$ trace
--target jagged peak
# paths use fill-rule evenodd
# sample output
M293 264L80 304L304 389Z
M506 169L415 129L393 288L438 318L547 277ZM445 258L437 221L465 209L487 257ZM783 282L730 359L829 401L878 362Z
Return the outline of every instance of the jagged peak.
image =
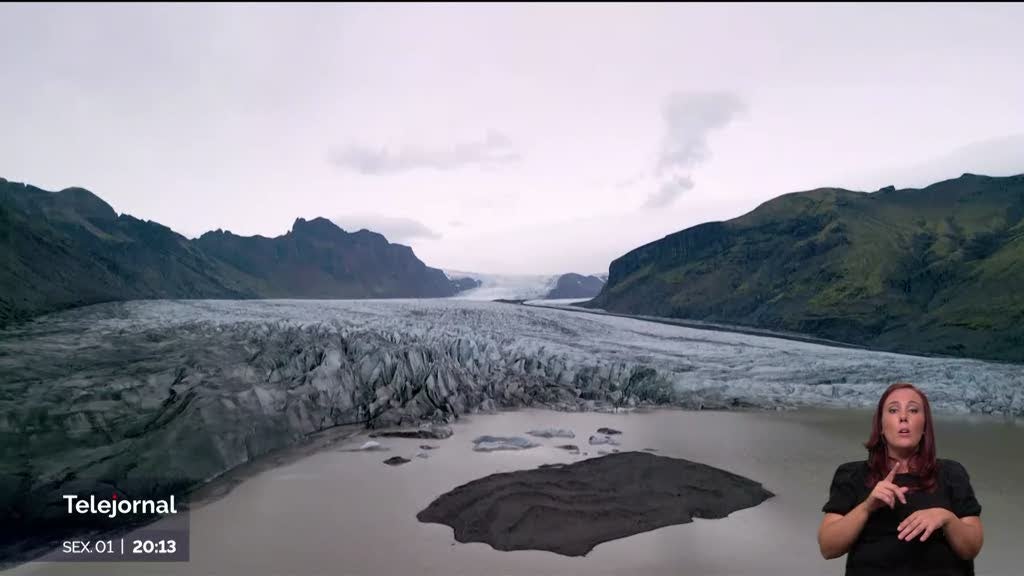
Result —
M336 224L330 220L322 217L318 217L308 220L300 217L294 221L291 232L294 234L338 234L336 233L348 234Z

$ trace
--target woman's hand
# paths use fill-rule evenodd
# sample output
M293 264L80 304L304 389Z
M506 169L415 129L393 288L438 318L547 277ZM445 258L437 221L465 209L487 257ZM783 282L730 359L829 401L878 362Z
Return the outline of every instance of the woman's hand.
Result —
M897 500L906 505L905 493L910 489L906 487L899 487L892 482L896 473L896 467L894 467L886 477L878 482L866 500L868 510L872 512L885 506L887 506L893 509Z
M898 525L897 529L899 532L898 539L907 541L911 540L923 532L921 539L922 542L926 541L933 532L945 526L948 521L954 517L952 512L944 508L936 508L938 507L916 511L910 515Z

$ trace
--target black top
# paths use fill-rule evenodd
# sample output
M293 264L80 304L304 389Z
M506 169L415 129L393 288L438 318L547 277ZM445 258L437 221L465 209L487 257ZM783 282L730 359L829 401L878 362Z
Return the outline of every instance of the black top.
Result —
M897 501L895 509L884 507L872 513L847 555L846 576L884 575L974 576L973 560L965 560L958 558L940 530L934 533L924 542L920 542L920 534L911 541L898 540L897 525L916 510L938 507L949 509L958 517L979 516L982 508L976 499L966 469L956 461L938 459L937 488L931 493L916 491L906 493L907 505ZM837 470L832 481L829 500L822 509L827 513L846 514L867 498L872 490L865 483L869 470L867 461L843 463ZM899 486L912 486L917 479L913 474L896 474L893 482Z

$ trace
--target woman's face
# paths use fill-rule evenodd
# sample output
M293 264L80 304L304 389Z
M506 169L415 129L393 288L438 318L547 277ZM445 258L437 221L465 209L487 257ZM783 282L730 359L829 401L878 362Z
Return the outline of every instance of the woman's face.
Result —
M917 448L922 438L925 426L925 417L922 399L918 393L910 389L899 389L890 394L883 405L882 420L882 431L886 442L890 447L902 449L912 452Z

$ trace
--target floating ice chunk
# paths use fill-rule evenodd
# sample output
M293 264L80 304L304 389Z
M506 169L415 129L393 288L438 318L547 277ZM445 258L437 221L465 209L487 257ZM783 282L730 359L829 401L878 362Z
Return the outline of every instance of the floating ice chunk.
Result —
M544 429L531 430L526 433L532 436L546 438L551 438L555 437L562 438L575 438L575 434L572 430L556 428L542 428Z
M589 441L589 445L619 445L619 442L615 439L609 436L601 434L603 435L594 435L590 436Z
M486 452L500 450L519 450L532 448L540 445L524 437L502 437L490 436L484 435L473 440L474 446L473 450L476 451Z

